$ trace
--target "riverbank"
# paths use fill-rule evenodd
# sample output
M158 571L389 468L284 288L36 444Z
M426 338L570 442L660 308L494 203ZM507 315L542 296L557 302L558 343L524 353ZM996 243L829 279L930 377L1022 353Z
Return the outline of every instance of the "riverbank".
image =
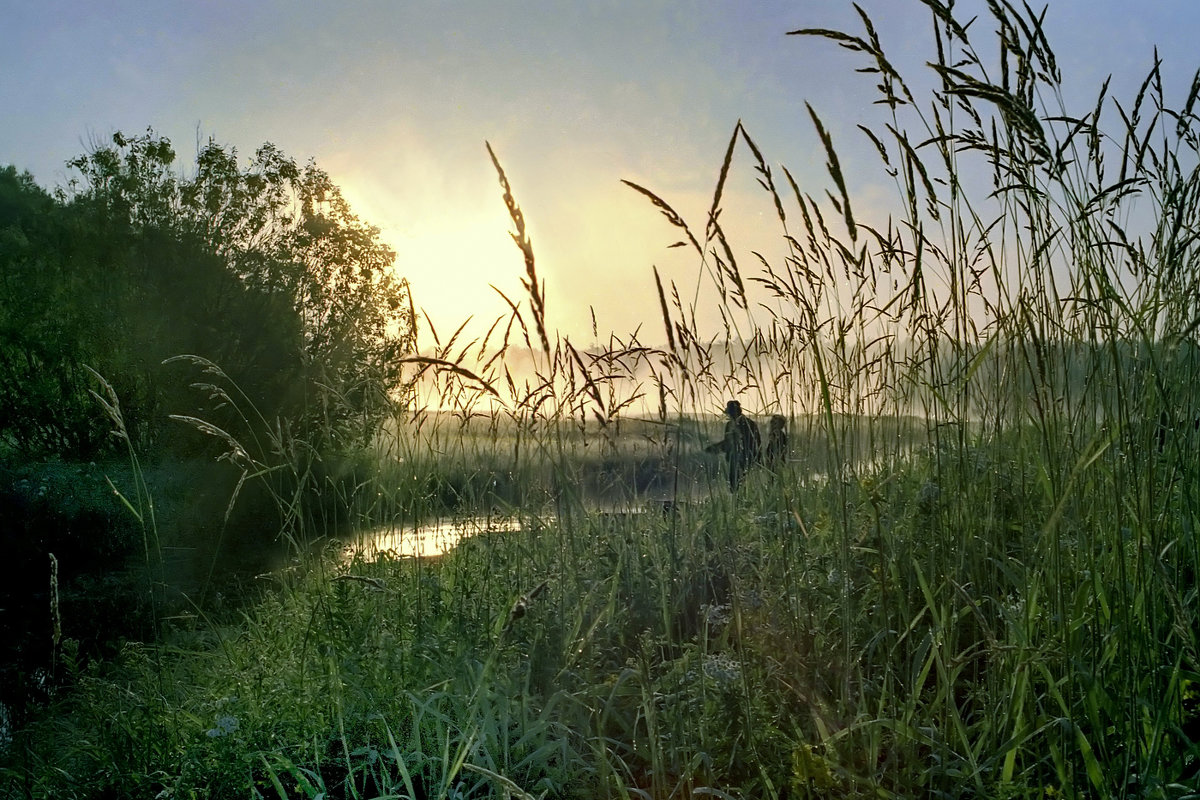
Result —
M242 796L248 790L269 797L673 797L719 792L727 796L908 796L922 792L1039 797L1048 787L1068 795L1114 767L1134 731L1122 723L1123 701L1103 687L1123 685L1122 663L1105 655L1117 643L1165 669L1140 673L1161 740L1141 779L1182 786L1195 777L1188 754L1200 713L1189 692L1193 645L1178 638L1192 606L1164 600L1195 591L1184 573L1156 572L1122 588L1115 576L1135 567L1133 551L1102 548L1085 533L1110 515L1122 456L1102 454L1089 464L1089 479L1058 495L1040 479L1037 437L1011 436L959 448L924 449L892 462L850 465L833 480L790 468L778 475L757 471L736 498L724 491L656 513L607 514L576 504L534 526L478 532L435 559L393 555L295 563L270 575L268 591L239 620L215 625L197 615L170 621L159 644L127 644L114 659L82 668L71 691L53 699L38 722L19 731L2 775L31 796ZM1102 611L1155 603L1158 626L1143 614L1135 631ZM1194 558L1194 540L1171 532L1176 557ZM1136 594L1142 604L1116 606L1121 592ZM1076 681L1085 667L1097 680Z

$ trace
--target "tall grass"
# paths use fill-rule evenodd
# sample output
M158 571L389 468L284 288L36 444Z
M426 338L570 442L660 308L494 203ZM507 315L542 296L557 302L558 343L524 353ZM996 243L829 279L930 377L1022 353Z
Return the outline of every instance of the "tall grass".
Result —
M454 509L507 510L525 520L521 532L475 536L439 559L320 559L271 575L278 588L237 627L176 627L153 646L131 645L118 665L89 670L58 716L23 733L26 769L7 768L27 794L298 797L1200 797L1200 658L1196 352L1200 271L1197 255L1197 79L1179 107L1166 98L1157 64L1129 103L1100 96L1081 113L1062 108L1060 75L1038 16L1005 2L988 3L989 19L967 26L947 4L925 0L933 22L932 90L919 90L891 63L867 14L859 32L797 30L855 52L878 84L887 121L863 130L897 188L900 212L889 221L857 218L836 145L817 108L808 111L829 172L828 186L806 191L787 168L773 168L740 122L732 133L706 220L693 227L653 190L630 184L675 227L720 296L717 330L705 330L697 301L655 271L665 346L612 336L606 349L580 349L545 326L545 296L515 190L490 147L524 263L527 295L481 339L461 341L462 329L410 363L433 388L438 410L409 407L380 441L381 470L342 487L361 527L415 522ZM750 410L788 415L794 456L778 471L757 470L735 497L695 452L708 431L694 417L735 393ZM787 256L750 264L721 222L725 184L744 157L776 210ZM605 458L611 467L650 460L663 513L628 495L624 515L596 509L585 483ZM262 446L259 458L231 436L231 452L251 480L312 474L301 443ZM285 534L306 554L315 537L293 532L305 494L278 494ZM518 349L534 358L533 378L517 376L507 363Z

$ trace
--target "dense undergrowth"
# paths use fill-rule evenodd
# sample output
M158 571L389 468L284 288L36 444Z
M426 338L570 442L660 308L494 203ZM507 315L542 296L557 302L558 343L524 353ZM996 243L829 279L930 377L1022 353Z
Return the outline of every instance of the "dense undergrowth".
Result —
M488 796L581 797L702 796L705 788L735 796L909 796L918 789L951 796L1136 795L1181 796L1195 777L1195 745L1200 719L1191 660L1196 654L1192 576L1136 555L1131 530L1103 538L1121 500L1102 485L1117 460L1099 458L1064 501L1054 498L1037 456L1043 443L1030 430L964 448L928 449L845 480L759 470L737 499L721 493L666 509L621 515L561 505L559 515L528 519L524 532L480 535L438 559L335 560L331 568L283 570L263 600L233 625L176 622L158 646L129 643L113 662L83 668L53 716L24 734L30 793L41 796L240 796L250 787L267 797ZM1190 547L1180 529L1159 530L1167 550Z
M528 299L481 342L443 341L417 363L436 386L442 414L410 410L380 439L378 468L332 486L362 528L415 521L450 510L509 513L522 530L476 536L438 559L346 556L301 509L311 494L273 493L294 563L270 574L275 588L238 618L179 617L110 661L80 665L59 654L75 683L9 745L3 774L18 796L131 797L1113 797L1200 797L1200 521L1195 341L1200 280L1197 246L1197 82L1180 107L1167 102L1156 66L1132 103L1100 98L1080 115L1061 108L1058 70L1037 17L1003 2L986 5L1001 57L994 65L975 50L981 24L964 27L947 5L925 0L935 25L934 86L923 101L888 60L869 18L861 34L810 31L864 57L891 119L868 132L905 210L887 223L854 218L832 138L813 110L833 189L810 196L784 171L781 185L743 126L736 126L701 234L652 191L639 187L693 250L719 301L720 330L702 331L689 293L657 274L667 345L616 342L604 352L582 351L545 328L545 303L523 217L497 159L501 185L525 264ZM749 410L788 415L793 449L783 468L756 470L734 496L695 446L716 433L693 415L735 393ZM782 226L787 255L744 273L720 223L723 186L745 152ZM255 451L227 436L228 459L253 481L309 473L303 446L281 440ZM538 376L522 384L503 365L510 344L534 352ZM596 508L603 475L631 511ZM629 418L640 395L658 398L658 415Z

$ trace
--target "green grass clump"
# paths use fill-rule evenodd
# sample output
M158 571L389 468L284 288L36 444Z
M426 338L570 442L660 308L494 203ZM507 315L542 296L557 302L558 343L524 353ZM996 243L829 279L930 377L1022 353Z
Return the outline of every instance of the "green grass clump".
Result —
M669 510L621 515L583 510L519 532L479 535L439 558L333 561L326 569L286 571L239 625L178 628L160 646L130 645L113 663L89 667L57 711L26 732L26 753L38 753L36 796L238 795L249 787L266 797L489 796L582 797L678 796L709 789L753 795L907 795L917 786L954 796L1038 793L1045 787L1087 787L1136 745L1162 786L1187 780L1188 732L1199 722L1187 660L1196 654L1194 611L1171 600L1189 590L1155 568L1137 585L1111 587L1095 576L1137 570L1137 555L1085 545L1087 529L1111 512L1077 476L1079 498L1097 506L1059 511L1060 531L1012 525L1019 518L1054 520L1057 505L1036 465L1036 435L979 440L960 453L925 450L836 486L816 475L756 473L737 499L720 494ZM1134 593L1139 604L1161 603L1156 627L1128 630L1117 617L1141 612L1116 606L1118 592ZM1136 713L1138 741L1130 745L1125 693L1165 699ZM1149 664L1164 647L1178 648L1178 663L1127 673L1129 660ZM846 504L832 514L831 492ZM1107 460L1092 464L1097 481Z
M326 568L285 570L240 624L177 626L160 645L128 645L116 661L87 667L68 696L22 739L33 796L239 795L249 787L267 797L498 796L594 797L675 796L704 789L750 794L907 795L918 786L955 796L1039 793L1044 787L1106 787L1110 767L1138 747L1146 775L1166 786L1188 780L1190 733L1200 723L1191 674L1197 644L1188 577L1145 564L1134 548L1115 549L1088 534L1113 512L1101 480L1118 456L1073 466L1069 499L1056 499L1038 462L1039 436L1031 430L999 440L976 436L965 451L926 449L838 482L788 467L780 477L758 470L735 499L716 476L711 498L625 515L579 509L517 532L477 535L438 559L333 560ZM1161 532L1194 557L1180 529ZM1125 692L1147 699L1130 719ZM1177 653L1174 661L1149 669L1166 647ZM1125 572L1128 585L1101 578Z

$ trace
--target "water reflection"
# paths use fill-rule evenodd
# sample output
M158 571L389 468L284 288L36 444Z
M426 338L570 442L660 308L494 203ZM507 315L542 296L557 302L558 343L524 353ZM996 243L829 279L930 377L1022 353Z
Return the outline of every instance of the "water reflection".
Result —
M363 529L345 543L345 558L349 560L359 557L369 561L384 555L406 558L428 558L444 555L465 539L479 534L516 532L528 527L541 528L555 520L554 512L542 516L524 517L489 515L466 516L429 522L418 525L393 524ZM670 493L664 492L632 498L594 493L582 510L606 523L627 521L631 518L676 514L685 507L699 505L715 497L727 497L723 481L690 481L677 487ZM792 480L815 489L829 483L831 475L824 471L802 472L790 472ZM780 478L759 469L749 480L770 486ZM844 466L842 480L851 480L855 466L848 464Z
M458 544L463 539L483 533L514 532L523 528L520 519L491 516L481 516L437 521L413 527L390 525L362 531L347 546L347 559L359 557L370 560L386 554L395 557L423 558L443 555Z

